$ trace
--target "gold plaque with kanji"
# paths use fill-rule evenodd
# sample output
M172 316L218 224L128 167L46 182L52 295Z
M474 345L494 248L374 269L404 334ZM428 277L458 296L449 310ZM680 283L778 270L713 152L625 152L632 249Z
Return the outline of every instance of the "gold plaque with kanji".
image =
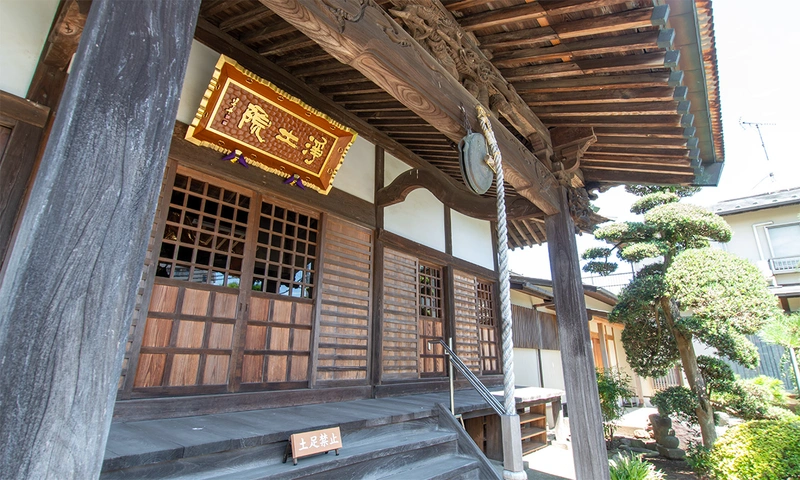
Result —
M333 180L357 134L351 129L310 107L267 81L244 69L233 60L223 55L219 59L213 76L196 116L188 130L186 137L190 142L212 148L224 153L230 153L229 157L287 178L299 180L298 184L326 194L332 189Z

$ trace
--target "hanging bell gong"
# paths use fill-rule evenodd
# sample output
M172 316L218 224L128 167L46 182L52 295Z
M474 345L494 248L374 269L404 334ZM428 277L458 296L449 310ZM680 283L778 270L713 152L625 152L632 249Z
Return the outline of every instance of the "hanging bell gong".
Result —
M459 151L461 171L466 185L475 193L479 195L486 193L491 186L494 176L493 172L486 162L488 155L488 151L485 137L479 133L468 133L459 143Z

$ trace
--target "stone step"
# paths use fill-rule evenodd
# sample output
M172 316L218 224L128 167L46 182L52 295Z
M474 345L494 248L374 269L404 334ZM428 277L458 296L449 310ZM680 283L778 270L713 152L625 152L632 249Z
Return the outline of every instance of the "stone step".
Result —
M377 438L372 441L341 449L339 457L331 453L298 459L298 465L294 466L290 461L285 464L259 465L227 475L212 477L216 480L270 480L352 478L367 478L373 475L379 475L371 478L378 478L381 472L390 473L417 461L457 454L457 437L455 433L444 431L417 431L409 430L404 434L397 434L390 438Z
M383 480L480 480L480 473L478 461L472 458L460 455L453 455L455 456L439 457L434 459L416 462L396 471L388 476L372 477L368 479Z
M104 480L127 479L175 479L234 478L238 479L259 478L299 478L330 470L343 468L383 457L401 456L393 461L401 465L430 454L447 454L456 452L456 433L445 430L437 430L435 419L427 418L406 422L342 432L344 446L337 457L333 452L299 459L299 464L295 467L290 459L286 464L281 463L286 441L187 458L107 472L100 475Z

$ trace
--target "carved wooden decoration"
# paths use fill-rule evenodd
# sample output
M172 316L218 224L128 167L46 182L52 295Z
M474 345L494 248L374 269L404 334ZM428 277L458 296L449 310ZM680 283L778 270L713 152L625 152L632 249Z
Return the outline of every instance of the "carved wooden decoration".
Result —
M392 0L395 8L388 10L395 18L404 24L413 38L428 50L431 55L482 104L496 115L501 114L524 136L530 140L539 156L547 157L551 140L547 129L519 96L512 85L508 82L480 49L474 36L464 31L444 6L437 0L418 1L402 0Z
M554 153L552 167L553 173L562 185L578 188L584 186L582 174L579 169L582 157L589 147L596 143L597 139L592 127L557 127L550 132L554 143Z
M609 220L603 216L599 215L591 208L589 195L586 189L582 188L576 188L567 186L566 188L569 207L569 212L574 222L576 229L576 233L581 231L592 232L596 226Z
M391 18L381 7L372 1L362 0L356 3L339 0L326 0L320 3L291 0L260 0L260 2L317 43L334 58L353 67L453 141L458 142L466 133L460 108L472 109L478 102L438 62ZM492 125L503 152L506 178L519 194L527 198L549 215L557 212L556 179L528 149L497 119L493 118Z

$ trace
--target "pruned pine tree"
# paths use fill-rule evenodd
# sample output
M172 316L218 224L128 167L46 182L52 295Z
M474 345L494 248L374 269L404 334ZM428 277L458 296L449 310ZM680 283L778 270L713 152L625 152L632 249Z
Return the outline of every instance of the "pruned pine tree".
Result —
M588 249L582 256L588 261L583 270L606 276L618 268L612 253L621 261L641 262L649 259L652 263L640 270L623 290L609 319L625 325L621 338L631 366L642 377L660 377L680 361L691 389L697 397L697 417L705 446L710 447L716 440L712 407L692 342L693 337L716 349L718 354L749 367L757 366L758 356L756 348L745 336L759 331L766 322L777 314L777 299L768 291L764 277L752 263L721 250L710 248L710 241L727 242L731 237L730 227L722 218L701 207L680 202L681 197L691 195L692 189L677 187L664 188L644 186L627 188L629 192L642 196L632 205L631 212L644 216L642 221L615 223L596 229L595 237L608 243L609 247Z

